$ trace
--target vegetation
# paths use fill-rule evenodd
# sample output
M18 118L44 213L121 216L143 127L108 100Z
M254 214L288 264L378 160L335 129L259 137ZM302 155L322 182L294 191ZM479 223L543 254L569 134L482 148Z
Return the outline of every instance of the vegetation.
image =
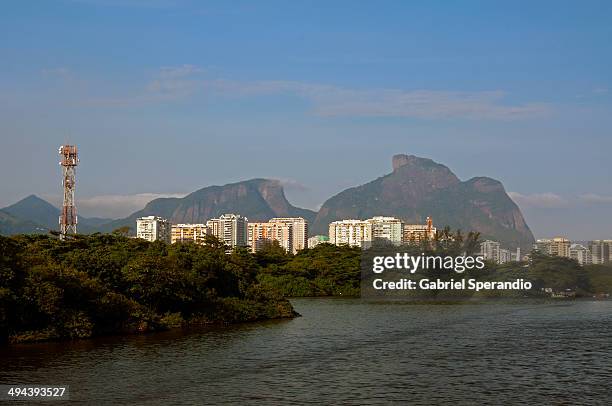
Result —
M582 266L574 260L562 257L544 255L536 252L532 252L530 261L521 263L513 262L500 265L489 264L487 271L483 276L486 280L497 281L505 281L520 278L533 283L531 291L527 293L533 296L540 296L545 295L544 289L550 289L554 292L573 291L577 297L588 297L598 294L612 294L612 265L596 265ZM519 294L516 292L505 292L504 296ZM484 293L484 294L497 296L501 294L494 292ZM526 294L522 291L521 296Z
M227 255L225 246L212 238L207 245L151 243L137 239L130 239L118 233L112 235L78 236L63 242L50 236L34 235L10 237L0 237L0 341L7 342L79 338L108 334L153 331L192 323L235 322L295 316L292 305L281 296L257 281L258 265L253 256L244 249L238 249Z
M92 337L99 335L152 331L198 323L225 322L229 323L296 316L286 297L325 296L360 296L361 262L381 253L399 251L397 247L378 242L366 251L353 247L322 244L294 255L286 253L277 243L270 244L254 255L241 247L227 254L227 247L211 236L206 245L153 243L127 237L129 229L121 229L110 235L77 236L66 241L43 235L0 237L0 342L11 342ZM612 266L582 266L573 260L534 253L529 263L488 264L484 270L460 274L439 269L428 270L425 276L430 279L473 278L483 281L507 281L521 278L534 284L532 291L482 291L475 296L545 296L544 287L556 291L573 290L578 297L612 292ZM473 255L478 245L479 234L454 232L447 228L438 232L435 241L398 248L412 255L460 256L465 253Z
M433 241L398 247L379 242L366 251L356 248L326 244L321 244L314 248L302 251L294 256L286 254L278 245L272 244L254 256L260 268L258 279L261 284L277 291L286 297L360 295L361 278L360 261L366 261L371 265L371 257L377 255L388 255L399 251L414 255L435 255L456 257L464 254L475 255L479 245L479 235L475 233L464 234L446 228L439 231ZM612 294L612 266L594 265L582 267L576 261L566 258L549 256L533 253L530 262L512 262L500 265L487 262L484 270L474 270L459 274L440 269L431 269L414 276L414 278L426 277L431 280L445 280L465 278L472 278L481 281L510 281L521 279L533 283L531 291L502 291L498 290L474 292L453 292L454 297L522 297L526 296L545 297L550 295L543 289L550 289L555 292L572 291L579 297L588 297L598 294ZM437 291L418 292L413 296L422 297L436 296ZM398 272L397 278L407 277L405 273ZM393 276L388 272L385 280L393 280ZM373 277L373 273L369 272L363 277Z
M327 244L320 244L314 248L301 251L294 255L289 255L280 247L276 244L271 244L255 255L257 261L261 269L258 278L261 284L277 291L287 297L341 296L358 296L360 292L360 261L362 252L360 248Z

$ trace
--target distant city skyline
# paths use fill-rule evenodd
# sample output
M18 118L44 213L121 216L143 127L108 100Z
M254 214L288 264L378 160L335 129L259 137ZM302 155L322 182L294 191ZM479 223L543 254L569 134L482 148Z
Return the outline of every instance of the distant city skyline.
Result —
M462 180L484 175L500 180L521 209L536 238L564 235L573 240L612 238L612 164L612 54L610 50L612 3L603 1L561 3L552 1L499 3L476 2L446 3L387 1L356 5L351 2L267 3L163 0L69 0L41 2L4 1L0 9L0 132L3 146L0 164L0 208L34 193L58 206L62 194L57 152L59 144L77 143L82 160L77 172L77 207L81 216L124 217L158 196L182 196L203 187L262 177L282 180L289 200L296 206L316 209L332 195L389 173L391 156L400 152L430 158L451 168Z

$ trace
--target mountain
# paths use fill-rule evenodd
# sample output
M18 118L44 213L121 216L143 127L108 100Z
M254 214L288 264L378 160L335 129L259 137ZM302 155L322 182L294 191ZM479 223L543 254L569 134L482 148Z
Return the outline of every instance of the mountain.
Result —
M37 233L47 233L47 228L36 224L30 221L19 219L4 211L0 209L0 235L28 234Z
M30 195L16 203L0 210L0 234L7 235L21 233L45 233L49 230L59 230L59 220L60 210L48 202L34 195ZM111 219L89 218L78 216L78 231L85 234L95 232L100 225L108 223Z
M34 195L30 195L16 203L1 210L19 220L34 223L47 229L58 230L58 219L60 214L60 210L46 201Z
M311 228L313 234L327 234L329 222L350 218L363 219L378 215L396 216L409 223L424 224L427 216L431 216L438 227L448 226L466 231L479 231L483 238L489 238L501 242L504 247L513 249L519 246L523 249L529 250L535 240L518 207L510 198L499 181L484 177L477 177L463 182L447 167L431 160L410 155L395 155L392 162L393 172L361 186L348 189L327 200L322 206Z
M247 217L251 221L266 221L274 217L302 217L311 223L317 214L310 210L294 207L286 199L282 185L279 181L266 179L253 179L222 186L210 186L196 191L182 198L161 198L151 201L141 210L124 219L114 221L103 226L103 231L111 231L119 227L128 226L134 229L137 217L156 215L170 219L172 223L204 223L209 219L217 217L225 213L237 213Z

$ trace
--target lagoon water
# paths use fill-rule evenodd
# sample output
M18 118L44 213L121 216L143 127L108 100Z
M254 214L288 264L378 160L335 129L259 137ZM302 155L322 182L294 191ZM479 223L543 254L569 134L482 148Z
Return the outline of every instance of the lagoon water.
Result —
M296 319L183 331L179 330L141 336L110 337L76 342L20 345L0 349L0 384L70 384L70 400L88 404L140 404L145 405L242 403L246 404L331 403L368 404L400 403L429 404L612 404L612 301L563 301L550 303L431 305L388 303L367 303L357 299L297 299L292 302L302 317Z

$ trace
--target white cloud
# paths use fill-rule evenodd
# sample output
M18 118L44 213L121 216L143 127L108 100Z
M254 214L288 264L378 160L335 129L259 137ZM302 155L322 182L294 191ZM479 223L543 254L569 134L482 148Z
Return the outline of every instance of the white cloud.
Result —
M72 2L84 4L101 7L118 7L141 8L169 8L177 6L180 2L177 0L71 0Z
M158 198L177 197L183 197L187 194L173 193L138 193L140 194L117 195L100 195L88 197L81 197L77 196L76 202L78 213L86 217L123 218L143 208L150 201ZM46 199L57 206L61 206L61 202L57 196L50 196Z
M304 192L310 190L306 185L300 182L293 179L283 178L278 178L270 177L270 179L273 179L279 182L281 186L283 186L284 190L289 190L300 191Z
M454 91L387 89L381 88L363 89L347 88L330 85L292 81L237 81L221 79L208 79L203 76L204 69L193 65L160 68L139 93L130 96L117 98L97 99L92 103L119 106L159 102L168 102L186 99L197 94L209 93L218 96L241 98L252 98L269 95L286 94L305 100L310 103L315 114L323 116L406 117L429 119L452 118L481 119L510 119L535 117L548 114L551 110L550 106L540 103L509 104L505 102L505 93L497 90L493 91L460 92Z
M516 192L508 192L508 195L522 208L563 208L569 206L569 201L566 199L556 194L552 193L523 194Z
M518 105L503 104L504 92L498 91L464 92L424 90L381 89L353 89L334 86L290 81L271 81L241 82L222 80L206 81L206 87L213 91L232 96L243 97L284 93L295 95L311 102L316 114L327 116L411 117L432 119L456 117L474 119L507 119L538 116L550 113L550 107L540 103L530 103Z
M580 200L586 203L595 204L612 204L612 196L603 196L598 194L589 193L578 197Z
M53 77L68 78L71 76L71 72L68 68L64 67L57 67L55 68L46 68L41 70L41 73L46 77Z

